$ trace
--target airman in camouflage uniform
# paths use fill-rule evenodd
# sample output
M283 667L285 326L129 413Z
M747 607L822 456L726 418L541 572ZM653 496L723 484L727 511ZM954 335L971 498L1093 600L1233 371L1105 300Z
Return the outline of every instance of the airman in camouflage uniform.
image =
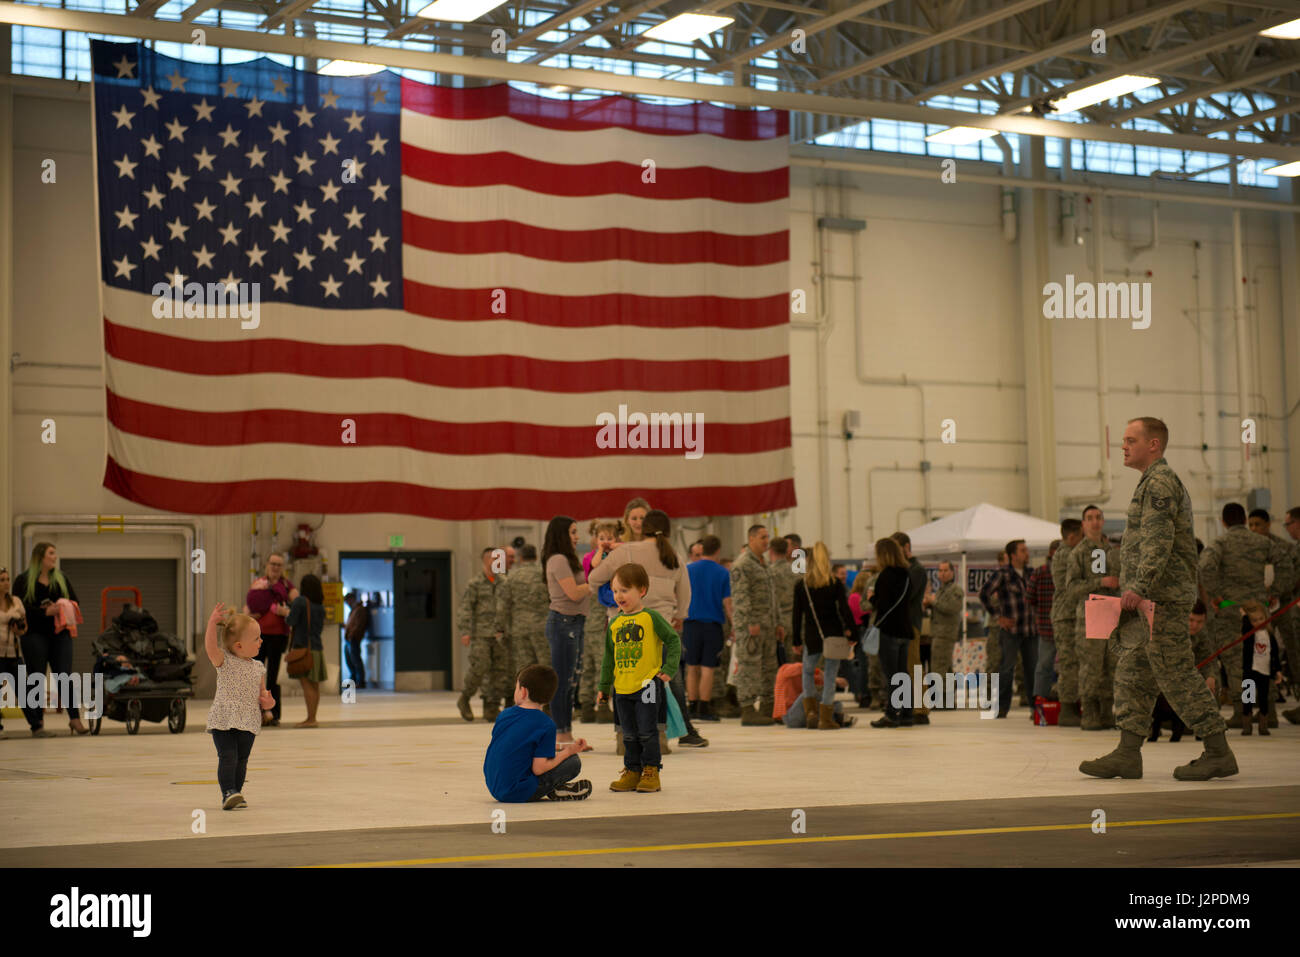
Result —
M1190 495L1163 456L1168 440L1167 426L1156 418L1130 420L1123 437L1124 464L1142 471L1129 507L1120 558L1121 619L1110 640L1115 653L1115 712L1121 735L1119 746L1111 754L1080 764L1081 772L1098 777L1141 778L1142 770L1141 748L1151 727L1151 715L1158 694L1162 692L1177 715L1205 742L1203 755L1173 772L1178 780L1205 780L1239 773L1235 759L1227 744L1224 722L1203 677L1196 671L1188 629L1189 613L1197 597L1195 540ZM1154 618L1150 628L1138 606L1143 599L1155 602Z
M1079 662L1076 642L1075 607L1066 600L1066 576L1071 552L1082 538L1079 520L1072 519L1061 523L1062 543L1053 557L1051 567L1054 589L1051 619L1056 652L1057 687L1060 704L1058 727L1079 727L1081 723L1079 681Z
M942 585L930 601L931 613L931 671L942 676L951 672L954 643L960 636L961 622L965 604L965 590L953 579ZM940 575L943 575L942 565L947 564L951 570L952 562L941 563Z
M1075 646L1079 667L1079 680L1082 705L1082 730L1099 730L1114 726L1113 697L1113 659L1108 658L1109 641L1086 638L1084 607L1089 594L1119 595L1118 588L1103 585L1103 579L1119 577L1120 551L1100 534L1101 512L1096 509L1096 526L1099 537L1094 539L1086 536L1071 550L1066 567L1066 603L1075 610Z
M777 623L784 631L783 645L786 663L799 660L793 649L792 620L795 587L799 587L804 575L794 572L792 563L788 558L788 542L783 538L772 539L770 572L776 596L778 609Z
M579 701L581 708L581 721L588 723L613 723L613 715L608 699L597 705L595 699L604 656L606 631L610 620L608 616L609 609L600 602L597 589L592 591L584 626L583 666L579 686Z
M1268 608L1268 589L1265 583L1265 564L1273 563L1275 583L1294 581L1290 551L1280 542L1250 531L1245 522L1245 510L1240 504L1230 503L1222 509L1226 533L1203 550L1198 565L1201 585L1210 601L1210 628L1214 651L1241 637L1242 601L1253 600ZM1239 646L1219 655L1227 675L1227 687L1234 714L1227 727L1242 727L1242 654ZM1236 603L1225 608L1218 607L1225 600Z
M1292 687L1296 686L1297 671L1296 626L1300 618L1300 609L1292 608L1281 614L1270 627L1277 639L1280 647L1286 650L1288 667L1291 677ZM1292 570L1296 575L1300 575L1300 548L1295 541L1271 533L1271 518L1266 509L1254 509L1248 517L1248 525L1252 531L1265 536L1282 547L1290 555ZM1283 607L1297 597L1296 583L1284 579L1279 570L1275 566L1273 582L1269 589ZM1269 727L1277 727L1277 714L1271 700L1267 708Z
M545 623L549 608L549 592L542 568L536 558L536 546L526 545L521 549L520 560L498 584L496 590L496 618L498 630L504 632L510 652L510 674L512 689L514 676L531 664L550 664L551 659L549 645L545 635Z
M496 621L496 589L501 576L491 574L492 548L482 553L482 571L473 576L462 594L456 618L456 632L469 646L469 663L458 705L462 718L473 721L470 699L477 691L481 694L485 720L494 721L500 710L500 704L505 694L507 645Z
M1296 607L1282 617L1282 637L1288 661L1292 689L1300 689L1300 607ZM1292 567L1300 579L1300 509L1294 508L1288 511L1286 522L1287 532L1298 540L1291 542ZM1294 707L1282 713L1292 724L1300 724L1300 707ZM1300 582L1296 582L1289 597L1283 600L1284 604L1300 596Z
M747 546L730 570L733 607L734 641L731 652L739 658L739 673L737 677L737 693L742 708L741 725L771 725L777 667L776 645L784 636L783 630L778 634L779 607L770 568L762 556L768 551L769 533L764 526L751 526Z

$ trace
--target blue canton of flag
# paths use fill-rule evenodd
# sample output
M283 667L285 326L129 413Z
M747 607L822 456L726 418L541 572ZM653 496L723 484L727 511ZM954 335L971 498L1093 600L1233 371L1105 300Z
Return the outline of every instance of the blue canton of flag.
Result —
M109 286L149 293L160 283L258 283L261 301L343 309L402 308L400 78L386 72L364 77L330 77L296 71L264 58L236 65L192 64L153 53L143 43L92 42L102 278Z

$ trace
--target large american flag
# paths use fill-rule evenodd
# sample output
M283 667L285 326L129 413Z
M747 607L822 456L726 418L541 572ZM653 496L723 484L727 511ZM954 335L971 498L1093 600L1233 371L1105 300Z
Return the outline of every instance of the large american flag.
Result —
M343 79L295 71L268 59L218 67L155 55L143 43L92 43L108 433L105 486L129 500L171 511L212 514L272 510L339 513L390 512L452 520L617 514L635 494L678 516L753 514L794 505L789 397L788 147L786 114L697 104L663 107L619 97L569 101L540 97L500 85L465 90L428 86L385 73ZM597 416L618 414L703 415L703 456L689 458L681 448L599 448ZM185 296L198 286L247 290L261 286L257 318L185 316ZM159 300L160 284L171 284L180 300Z

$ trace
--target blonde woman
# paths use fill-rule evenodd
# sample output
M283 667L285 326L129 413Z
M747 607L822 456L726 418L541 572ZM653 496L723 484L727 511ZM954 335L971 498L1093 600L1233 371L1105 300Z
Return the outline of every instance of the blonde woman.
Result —
M636 497L627 502L622 522L623 528L622 542L638 542L644 539L642 524L646 515L650 510L649 504L644 498Z
M841 636L852 641L854 635L853 614L848 604L845 586L834 574L826 545L819 541L813 547L810 564L802 583L795 587L792 614L794 649L803 654L802 685L806 728L831 729L839 727L834 718L834 700L837 675L843 658L829 656L827 645L832 638ZM823 657L824 684L819 702L815 685L815 671L819 657Z
M879 658L884 678L885 714L870 724L873 728L911 727L913 723L912 707L894 708L893 701L894 676L901 672L907 680L907 651L913 636L907 600L910 584L907 561L900 545L890 537L875 542L876 565L881 569L872 596L874 611L874 626L880 630Z

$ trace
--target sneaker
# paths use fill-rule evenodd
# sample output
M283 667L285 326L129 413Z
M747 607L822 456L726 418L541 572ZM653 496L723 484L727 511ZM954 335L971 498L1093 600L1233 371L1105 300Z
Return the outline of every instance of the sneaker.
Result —
M238 807L243 800L242 795L236 791L230 791L225 793L222 806L223 810L230 810Z
M248 805L246 799L244 799L241 792L241 794L237 795L239 801L234 805L236 809L240 808L246 808Z
M558 786L552 794L548 795L547 799L556 801L583 800L590 796L593 789L590 780L582 780L567 782Z
M679 737L678 742L679 747L692 748L702 748L708 746L708 741L701 736L695 730L686 735Z

